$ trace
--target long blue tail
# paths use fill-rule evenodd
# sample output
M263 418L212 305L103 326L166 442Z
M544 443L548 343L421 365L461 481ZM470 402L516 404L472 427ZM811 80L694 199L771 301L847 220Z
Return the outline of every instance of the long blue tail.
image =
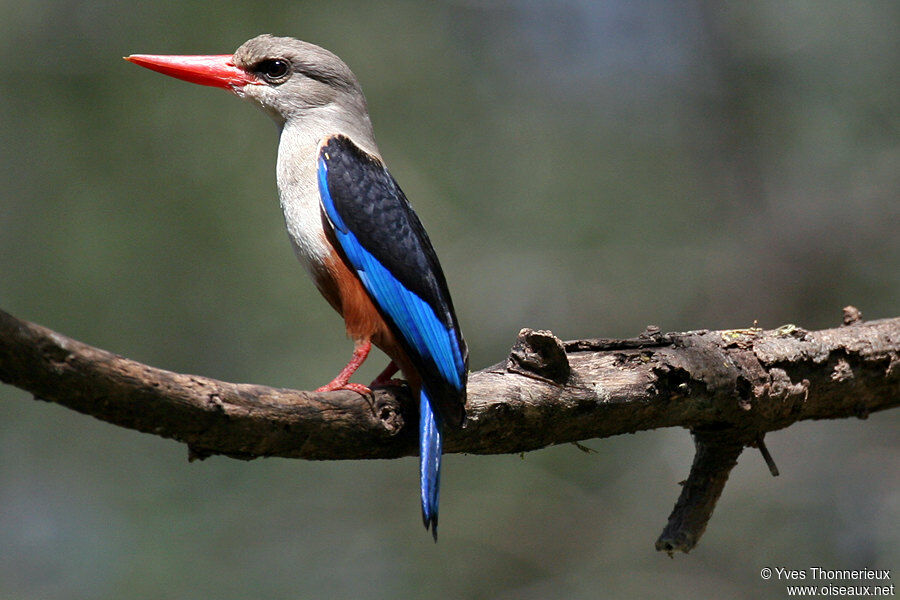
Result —
M420 393L420 483L423 521L426 529L431 529L435 542L437 542L438 515L440 476L442 449L442 428L431 406L430 401L424 389Z

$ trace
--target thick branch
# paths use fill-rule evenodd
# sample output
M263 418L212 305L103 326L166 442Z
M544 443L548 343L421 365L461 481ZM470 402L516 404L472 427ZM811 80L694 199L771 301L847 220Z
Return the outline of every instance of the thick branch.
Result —
M783 428L798 420L857 417L900 405L900 317L811 332L790 325L771 332L753 329L662 334L652 331L632 340L584 340L562 343L548 333L523 330L509 360L470 375L467 428L446 433L445 451L482 454L523 452L555 444L663 427L680 426L692 429L728 426L754 435ZM276 456L313 459L387 458L415 454L415 427L404 426L415 419L415 409L403 388L378 389L369 399L352 392L313 393L248 384L237 384L157 369L87 345L0 311L0 379L35 395L111 423L188 443L195 452L239 457Z
M764 434L801 420L858 417L900 405L900 317L862 323L857 310L847 307L842 327L810 333L792 325L773 330L749 329L661 334L656 327L633 339L561 341L548 332L523 329L507 361L470 375L466 428L446 432L445 452L490 453L524 452L549 445L670 426L690 428L698 451L681 495L656 546L667 552L692 550L702 534L731 471L744 447L762 444ZM391 458L415 453L415 409L404 388L377 389L369 398L353 392L313 393L246 384L235 384L157 369L84 344L0 311L0 379L47 400L122 426L186 442L193 458L219 453L238 458L277 456L313 459ZM767 456L773 475L778 470Z

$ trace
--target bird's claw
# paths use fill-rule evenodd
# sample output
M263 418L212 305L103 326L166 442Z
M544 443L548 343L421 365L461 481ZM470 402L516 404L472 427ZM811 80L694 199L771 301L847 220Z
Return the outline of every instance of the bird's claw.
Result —
M356 383L333 381L316 389L315 392L326 392L343 390L347 390L356 392L363 396L367 396L373 394L370 388L362 384Z

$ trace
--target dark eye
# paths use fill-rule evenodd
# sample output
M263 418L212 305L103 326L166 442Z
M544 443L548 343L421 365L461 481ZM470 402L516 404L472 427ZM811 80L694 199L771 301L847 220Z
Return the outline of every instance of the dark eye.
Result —
M282 59L267 59L257 64L256 70L267 82L276 82L284 78L289 72L289 65L287 61Z

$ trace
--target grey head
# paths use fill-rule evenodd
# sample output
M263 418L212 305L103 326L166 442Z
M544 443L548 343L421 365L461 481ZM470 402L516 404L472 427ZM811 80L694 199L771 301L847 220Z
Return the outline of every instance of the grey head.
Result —
M264 34L251 39L236 49L232 59L235 65L258 79L257 85L247 85L233 90L237 95L257 104L282 127L294 121L336 128L335 132L344 131L371 138L371 126L365 99L357 79L347 65L334 54L316 45L289 37L280 37Z

